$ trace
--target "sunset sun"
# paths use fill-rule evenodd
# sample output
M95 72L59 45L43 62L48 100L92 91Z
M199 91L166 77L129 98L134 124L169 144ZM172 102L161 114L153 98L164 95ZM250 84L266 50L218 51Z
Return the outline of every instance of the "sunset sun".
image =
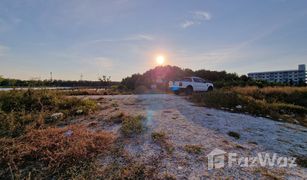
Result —
M162 55L160 55L156 57L156 63L159 65L163 65L165 61L165 57Z

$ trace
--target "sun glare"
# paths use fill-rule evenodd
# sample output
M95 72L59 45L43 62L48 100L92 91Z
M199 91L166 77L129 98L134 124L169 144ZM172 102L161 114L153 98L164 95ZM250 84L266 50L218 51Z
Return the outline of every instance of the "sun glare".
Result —
M163 65L165 61L165 57L161 55L160 55L156 57L156 61L158 65Z

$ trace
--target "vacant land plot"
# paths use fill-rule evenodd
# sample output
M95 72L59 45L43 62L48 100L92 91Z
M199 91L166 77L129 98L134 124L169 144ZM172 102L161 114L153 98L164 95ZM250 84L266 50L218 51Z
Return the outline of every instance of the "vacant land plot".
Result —
M82 123L95 124L94 128L109 131L120 135L122 125L118 119L115 123L105 122L108 119L116 119L120 118L125 119L125 116L134 116L139 115L144 118L143 124L142 133L138 133L138 128L135 136L129 138L122 136L120 143L125 153L129 154L130 158L135 159L133 163L139 165L141 164L145 172L151 172L160 178L167 176L175 177L179 179L183 178L218 177L229 177L227 176L246 178L266 177L271 175L271 178L297 177L302 178L305 174L306 169L300 167L292 169L280 168L267 169L265 168L249 168L237 167L227 168L212 171L208 171L206 155L215 148L218 148L228 152L234 152L243 156L252 155L262 151L269 152L274 152L282 155L299 157L303 160L306 156L307 142L306 144L307 129L301 126L273 121L265 118L259 118L247 115L234 113L202 107L198 107L188 101L183 97L161 94L159 95L131 95L103 96L101 102L102 110L97 117L89 122L89 120L80 119L77 123ZM122 168L123 164L117 164L117 168ZM105 164L105 168L110 168L108 164ZM93 98L98 99L102 97L98 96ZM104 158L102 162L107 161Z
M216 178L270 178L274 179L285 178L306 178L306 153L307 145L306 141L307 129L302 126L274 121L264 118L260 118L197 106L182 97L171 95L155 94L157 95L126 95L104 96L79 96L78 100L74 99L80 107L95 108L81 115L74 115L79 110L67 105L71 100L65 103L64 119L59 120L50 124L43 123L38 127L31 123L30 129L26 125L22 132L14 137L9 134L3 134L1 140L2 148L0 152L1 158L0 176L19 179L36 177L41 178L90 178L113 179L183 179ZM240 156L252 156L260 152L278 153L283 156L294 156L299 158L299 166L294 168L243 167L236 165L219 169L208 170L208 160L207 155L216 148L228 152L236 153ZM62 111L57 105L58 109L51 109L50 112ZM93 105L82 106L86 102Z

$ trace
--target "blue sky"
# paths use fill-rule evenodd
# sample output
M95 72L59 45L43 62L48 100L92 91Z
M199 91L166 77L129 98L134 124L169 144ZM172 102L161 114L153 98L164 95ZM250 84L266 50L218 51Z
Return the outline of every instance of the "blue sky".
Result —
M44 79L49 78L49 73L53 72L53 78L79 80L82 73L84 79L97 80L98 76L106 75L111 76L113 80L120 80L124 77L138 72L142 73L156 65L155 58L158 54L163 54L166 58L166 64L176 65L184 68L218 70L223 70L245 74L251 71L259 71L285 69L296 69L298 64L307 63L307 1L302 0L158 0L18 0L0 0L0 75L7 77L24 79L39 78Z

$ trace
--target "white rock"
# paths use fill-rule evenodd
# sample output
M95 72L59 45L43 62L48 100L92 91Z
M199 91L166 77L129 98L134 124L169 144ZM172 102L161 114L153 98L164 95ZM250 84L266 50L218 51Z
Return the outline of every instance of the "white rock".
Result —
M241 105L237 105L236 108L238 109L242 109L242 106Z
M73 135L73 131L71 130L67 130L64 134L64 136L69 137Z
M50 116L52 120L59 120L63 119L64 115L64 114L60 112L58 113L54 113Z
M81 109L80 109L76 111L76 114L80 115L78 114L83 114L83 110Z

